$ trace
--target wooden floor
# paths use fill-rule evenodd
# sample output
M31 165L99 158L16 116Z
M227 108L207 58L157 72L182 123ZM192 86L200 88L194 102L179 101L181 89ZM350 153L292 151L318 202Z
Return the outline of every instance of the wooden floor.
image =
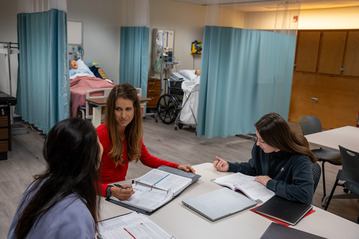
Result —
M188 163L193 165L208 162L213 162L217 156L229 161L246 162L250 158L250 154L254 141L248 137L235 137L205 139L196 137L194 128L183 127L185 128L175 131L173 125L167 125L160 122L156 123L153 118L147 117L144 121L144 135L143 140L149 152L154 155L165 160L171 161L182 164ZM15 135L12 137L13 149L8 155L8 160L0 161L0 238L5 238L21 196L24 191L33 179L33 175L40 173L45 169L45 162L42 156L42 148L45 136L29 128L29 133L22 135ZM345 200L337 200L332 201L328 211L355 222L359 214L359 203L357 199ZM139 163L131 163L128 172L127 179L138 177L151 169ZM326 164L327 190L329 194L339 167ZM313 204L320 207L323 193L322 188L322 182L320 182L315 193L313 200ZM290 124L295 131L300 132L300 125L293 123ZM338 188L335 193L341 193L342 189Z

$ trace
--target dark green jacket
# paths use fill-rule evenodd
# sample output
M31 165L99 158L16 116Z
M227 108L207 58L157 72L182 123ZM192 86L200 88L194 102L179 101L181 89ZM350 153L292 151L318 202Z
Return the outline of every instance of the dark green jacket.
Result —
M244 174L253 176L266 175L273 179L268 181L266 187L271 190L277 195L292 201L297 201L309 204L311 204L314 192L314 184L312 172L312 163L310 157L299 154L280 151L278 152L266 153L255 143L252 150L252 157L248 162L242 163L229 163L229 172L240 172Z

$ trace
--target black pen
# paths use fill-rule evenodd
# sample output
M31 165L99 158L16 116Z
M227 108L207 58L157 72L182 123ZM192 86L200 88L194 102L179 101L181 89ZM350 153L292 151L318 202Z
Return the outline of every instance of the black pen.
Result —
M117 184L115 184L113 185L122 189L128 189L130 188L126 188L121 185Z

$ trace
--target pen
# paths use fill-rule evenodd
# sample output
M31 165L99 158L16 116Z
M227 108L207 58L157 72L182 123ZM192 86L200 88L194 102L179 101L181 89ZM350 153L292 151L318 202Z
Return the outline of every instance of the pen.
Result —
M115 184L113 185L122 189L128 189L130 188L126 188L121 185L117 184Z

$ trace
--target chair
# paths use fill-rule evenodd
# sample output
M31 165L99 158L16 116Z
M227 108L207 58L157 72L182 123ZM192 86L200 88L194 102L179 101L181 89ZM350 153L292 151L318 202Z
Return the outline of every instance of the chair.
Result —
M323 193L322 204L323 208L326 204L326 200L327 198L326 194L325 173L325 163L328 162L335 165L341 165L341 160L340 153L332 150L322 149L324 148L318 148L320 149L316 149L312 150L313 153L318 160L322 162L323 188ZM300 116L299 119L302 130L303 135L313 134L314 133L321 132L322 128L321 123L319 119L313 116Z
M312 166L312 170L314 183L314 191L313 191L314 193L316 189L320 179L321 173L321 168L318 163L314 163Z
M359 153L345 148L339 145L340 152L342 159L342 169L338 171L336 179L328 200L327 204L324 206L326 211L328 207L332 198L337 198L341 199L346 198L359 198ZM344 187L344 191L349 193L333 196L337 185ZM344 181L344 183L339 183L339 181ZM359 224L359 216L357 221Z
M101 89L88 90L86 93L86 100L88 99L95 98L107 98L112 89L113 88L99 88ZM82 107L79 109L81 113L82 118L85 119L92 119L92 108L87 100L85 106L86 107Z

